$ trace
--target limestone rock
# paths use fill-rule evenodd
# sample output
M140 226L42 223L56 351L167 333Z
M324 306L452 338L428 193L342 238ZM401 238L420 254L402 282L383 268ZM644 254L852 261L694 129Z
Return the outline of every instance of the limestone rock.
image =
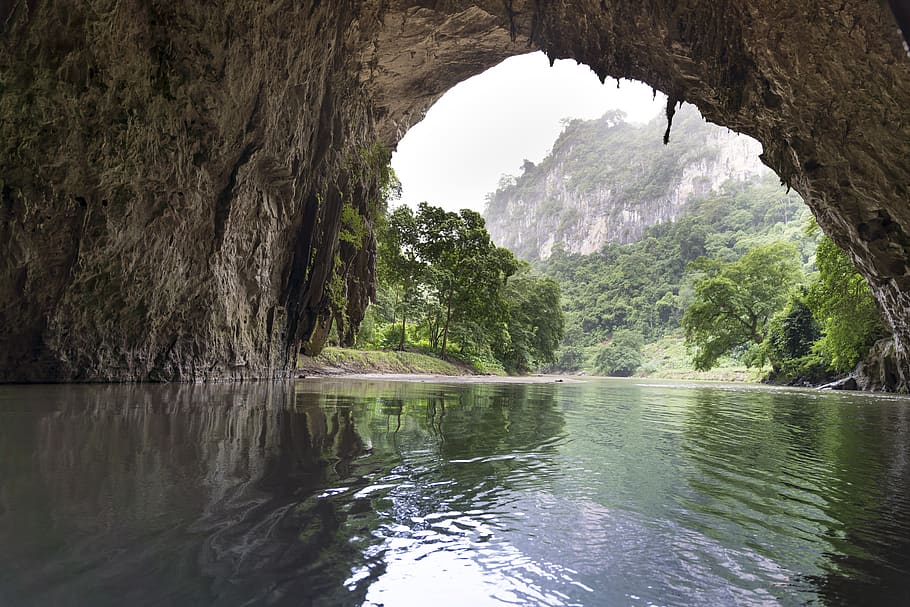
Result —
M689 100L709 119L761 141L765 163L802 194L826 232L849 251L870 283L894 332L899 387L910 386L910 66L894 21L883 2L839 3L787 0L638 1L628 0L336 0L220 0L202 3L89 0L12 0L0 10L0 381L202 379L288 376L298 347L333 309L327 290L338 275L358 306L369 297L372 281L369 257L343 256L338 237L342 205L352 203L368 225L378 179L361 152L380 142L391 147L445 89L511 55L542 47L551 57L576 58L603 76L640 79L669 94L670 102Z
M860 362L854 373L856 387L861 390L872 391L884 391L893 390L898 383L900 377L899 362L894 340L890 339L884 339L878 341L864 360Z
M597 252L608 242L625 244L640 240L645 229L656 224L675 221L685 213L692 197L705 198L729 181L751 181L772 173L758 160L762 148L756 141L704 121L691 106L685 106L675 117L672 138L668 146L661 141L667 122L657 119L646 125L629 124L611 112L594 121L571 121L555 143L549 155L538 165L526 164L523 173L501 187L489 197L484 214L487 227L494 241L527 261L547 259L557 243L567 252L585 255Z

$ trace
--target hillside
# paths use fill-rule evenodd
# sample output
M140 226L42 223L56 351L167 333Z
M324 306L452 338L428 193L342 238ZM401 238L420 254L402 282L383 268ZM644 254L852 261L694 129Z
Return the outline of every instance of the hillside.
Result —
M498 190L488 196L485 214L487 227L496 243L513 251L518 257L532 261L548 258L557 244L568 253L588 254L599 251L605 243L629 243L639 240L649 226L676 220L685 213L686 205L694 198L705 198L727 181L748 181L771 173L758 159L762 147L753 140L704 121L694 107L684 106L675 116L669 146L662 143L666 120L660 117L644 125L626 123L621 112L609 112L598 120L570 120L547 157L538 165L526 161L521 176L504 177Z
M811 214L797 195L780 187L771 176L759 181L742 183L730 182L710 197L693 199L685 216L676 221L646 228L642 240L627 244L607 243L596 253L585 255L570 253L557 246L549 258L537 265L561 285L566 316L565 346L589 346L604 342L617 330L632 330L650 341L678 330L680 317L691 300L691 284L687 283L687 264L703 256L724 261L733 261L758 244L778 241L791 242L799 248L802 263L811 272L816 237L807 237L804 228Z

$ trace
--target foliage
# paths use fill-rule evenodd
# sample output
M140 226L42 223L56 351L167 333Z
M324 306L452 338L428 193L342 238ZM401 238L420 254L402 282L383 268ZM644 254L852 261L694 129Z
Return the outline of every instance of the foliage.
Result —
M565 315L564 338L549 369L557 371L599 371L614 366L615 338L624 331L639 333L649 345L680 334L684 324L697 367L771 364L778 377L817 378L829 370L844 371L854 366L884 330L868 287L841 251L832 242L804 229L812 216L797 194L783 188L773 176L745 181L729 181L718 190L686 200L683 217L645 229L640 240L627 244L610 243L591 255L569 254L561 243L570 241L586 217L563 203L567 199L610 196L618 202L616 209L634 210L644 203L674 191L684 167L713 154L707 127L695 111L677 113L671 146L658 146L663 123L639 127L627 124L620 113L609 113L597 121L569 120L549 156L539 163L524 162L519 177L503 176L497 191L488 197L486 215L493 226L514 223L553 226L554 245L550 257L534 266L560 284ZM534 259L540 246L533 238L515 248L519 256ZM643 370L683 364L674 353L671 361L647 361ZM607 209L607 222L624 221ZM811 285L798 294L797 284Z
M705 258L691 264L695 271L705 276L696 282L694 300L685 313L682 320L688 346L694 351L693 364L696 370L705 370L714 366L719 358L738 349L756 352L746 360L747 365L763 366L765 354L756 348L762 345L769 333L771 317L783 308L801 277L796 248L790 244L774 243L751 248L742 258L734 262L725 263Z
M507 313L503 292L505 281L517 268L517 262L509 251L496 247L491 241L480 214L467 209L455 214L422 202L418 208L417 218L419 239L418 250L427 267L425 282L434 305L428 306L431 343L445 357L451 333L462 347L483 346L488 338L502 339Z
M554 363L543 368L546 372L569 373L579 372L583 369L586 357L584 351L581 347L571 345L565 346L559 348L554 355L556 359Z
M819 353L814 352L795 358L783 360L774 375L773 380L778 383L816 384L829 381L831 377L831 371L829 365Z
M420 239L417 219L409 207L399 206L387 215L386 220L381 225L377 235L377 272L381 294L393 294L394 302L384 302L388 307L389 303L402 320L398 334L397 347L403 350L406 339L407 318L417 313L419 305L419 286L427 268L419 253ZM388 345L387 340L383 340L383 345Z
M831 368L839 373L850 370L865 356L874 342L885 334L877 306L868 284L856 270L849 258L830 238L825 237L819 242L816 255L816 262L819 272L818 279L811 284L807 299L809 307L822 326L823 337L819 346L821 351L828 360Z
M628 329L641 333L648 342L677 331L682 314L693 298L695 276L687 273L688 263L706 255L725 261L734 261L753 246L779 241L790 242L799 248L801 260L805 268L811 269L815 241L804 234L803 225L810 214L795 194L788 194L775 182L765 180L745 185L731 183L711 197L690 201L686 216L675 222L657 225L647 230L641 241L625 245L609 243L597 253L586 255L570 254L557 244L549 259L536 265L558 282L562 290L566 316L565 346L587 347L606 341L615 330Z
M327 347L317 356L313 358L316 363L342 369L351 372L414 373L444 375L460 375L465 373L465 368L439 358L415 352L379 351L373 350L369 351Z
M509 278L506 288L506 299L508 303L508 340L499 343L495 349L497 356L510 372L523 373L556 361L556 353L564 331L564 320L560 305L560 290L558 284L550 278L530 273L530 266L525 265L523 272Z
M642 350L644 340L640 333L627 330L617 331L610 343L602 348L596 355L595 368L598 374L612 376L626 377L631 376L643 363Z
M339 239L351 245L358 250L362 247L368 234L366 222L354 206L346 201L342 206L341 221L341 227L339 233Z
M524 372L555 359L555 352L564 332L559 288L554 280L530 274L528 265L521 266L510 252L493 244L480 214L466 209L456 214L421 202L415 214L410 208L400 207L390 211L379 234L377 270L379 287L370 325L373 346L405 348L409 343L437 352L444 357L456 350L458 355L478 367L496 371Z
M814 344L821 336L819 326L805 301L805 297L801 295L792 298L785 308L773 317L770 324L766 345L766 351L774 366L779 368L785 361L800 359L810 354Z
M390 201L399 199L401 195L401 184L391 166L391 150L381 143L377 142L370 146L361 148L357 156L349 160L349 168L355 174L359 172L363 180L375 180L377 186L375 190L376 195L369 200L369 209L371 217L380 218L386 211Z

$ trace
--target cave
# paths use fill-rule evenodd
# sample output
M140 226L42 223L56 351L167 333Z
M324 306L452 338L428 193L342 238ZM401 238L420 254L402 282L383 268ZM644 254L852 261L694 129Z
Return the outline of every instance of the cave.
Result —
M601 77L638 79L667 94L667 120L681 101L693 103L708 120L753 137L764 145L763 161L806 200L824 231L849 253L871 286L894 338L880 349L889 355L887 389L908 390L910 379L910 65L895 18L884 3L651 1L609 0L371 0L174 3L157 0L12 0L0 10L0 381L192 381L290 377L298 350L319 351L334 320L343 336L353 334L372 295L375 248L372 229L390 149L447 89L513 55L541 49L551 58L572 58L591 67Z

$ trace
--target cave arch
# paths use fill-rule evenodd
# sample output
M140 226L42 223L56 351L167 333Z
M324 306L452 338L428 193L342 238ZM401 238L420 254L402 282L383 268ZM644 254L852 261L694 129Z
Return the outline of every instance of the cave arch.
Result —
M587 64L600 76L641 80L668 94L668 114L679 100L694 103L707 119L753 137L764 145L763 161L804 197L826 232L849 251L875 292L893 332L900 388L910 387L910 69L893 17L880 2L850 2L837 6L825 2L568 0L460 0L224 1L217 6L177 3L21 2L0 9L0 180L0 380L130 380L283 377L291 374L298 342L318 347L328 317L341 315L354 325L372 291L372 240L367 228L359 241L339 240L345 207L356 210L368 228L385 153L447 88L511 56L539 47L552 58L571 58Z

